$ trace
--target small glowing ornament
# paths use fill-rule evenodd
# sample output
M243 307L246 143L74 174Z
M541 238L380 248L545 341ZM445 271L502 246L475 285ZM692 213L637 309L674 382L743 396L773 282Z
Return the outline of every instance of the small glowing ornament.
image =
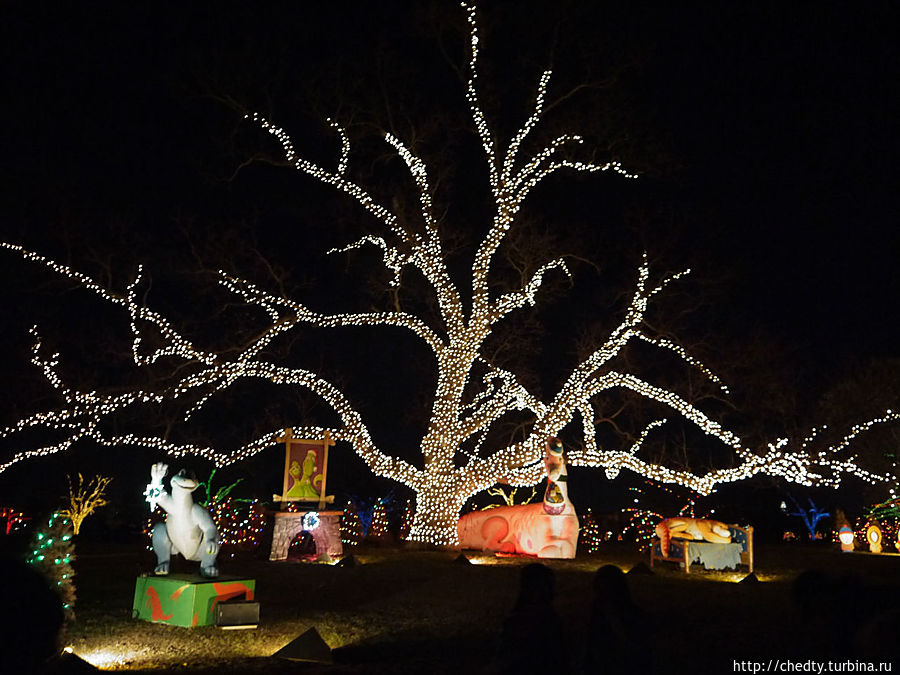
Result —
M305 514L302 519L302 525L304 530L312 532L320 526L320 518L318 513L312 511Z
M838 537L841 543L841 550L845 552L852 552L854 549L854 538L855 536L853 530L848 526L846 525L841 527L839 531Z

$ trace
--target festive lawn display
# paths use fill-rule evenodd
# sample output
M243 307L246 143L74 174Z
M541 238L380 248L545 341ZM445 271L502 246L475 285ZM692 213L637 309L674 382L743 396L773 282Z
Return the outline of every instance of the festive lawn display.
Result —
M707 570L733 570L744 564L751 574L754 570L755 558L752 526L727 525L718 521L703 519L675 518L663 521L656 527L657 537L651 542L650 553L651 568L656 560L661 560L678 563L685 573L690 573L692 563L699 563Z
M900 551L900 499L893 498L869 507L864 515L857 520L854 530L856 541L860 542L874 553Z
M173 574L168 576L141 576L137 578L134 591L133 616L142 620L184 627L208 626L216 624L216 606L221 603L237 599L250 601L254 599L255 580L249 578L223 577L215 581L195 575Z
M366 535L367 539L379 540L389 536L389 524L387 516L387 512L383 500L380 499L375 502Z
M340 150L331 161L303 157L281 126L257 113L247 113L245 120L275 137L287 162L306 178L343 193L360 211L371 230L328 252L344 253L371 246L381 257L387 292L406 291L410 276L421 282L422 298L384 310L325 311L318 298L294 301L282 291L222 272L221 287L267 321L249 340L237 335L213 347L196 340L191 329L150 306L157 300L142 269L115 291L115 280L98 280L11 242L0 243L4 250L55 271L119 311L131 332L133 365L149 372L102 386L68 381L74 369L61 367L58 355L45 348L35 327L32 360L66 404L30 414L0 430L0 437L27 438L22 448L0 465L0 472L23 460L68 450L82 438L104 446L138 446L179 456L195 453L221 466L241 461L275 444L287 431L281 424L229 449L209 447L205 441L175 441L167 428L147 429L148 409L182 408L185 423L221 393L252 381L305 389L317 397L332 421L292 429L299 438L331 438L352 448L376 474L406 484L417 496L408 538L446 547L458 544L457 519L468 498L499 483L528 487L541 480L543 440L571 427L583 436L566 457L569 465L602 468L611 480L623 469L664 483L680 484L707 495L718 485L766 474L804 485L838 486L847 475L871 482L896 478L867 471L847 449L854 437L877 424L900 419L892 409L856 426L830 447L814 447L810 439L781 439L753 448L673 387L645 379L623 353L638 356L641 349L665 354L728 392L721 380L668 336L656 330L649 309L667 287L688 272L655 279L646 255L638 266L634 287L626 306L617 309L606 338L595 339L540 393L524 376L494 362L489 337L505 334L511 317L534 307L549 276L574 274L562 256L523 266L512 286L503 279L498 259L522 224L528 201L548 195L542 188L564 174L614 174L623 179L635 178L612 153L582 148L583 136L559 131L545 115L570 96L552 91L550 69L537 76L531 106L518 123L488 119L494 106L485 106L478 58L489 35L481 35L475 5L463 1L460 18L467 24L468 77L462 94L484 162L470 176L487 178L482 191L490 203L480 210L483 225L471 249L471 267L460 273L454 240L441 221L455 207L445 202L411 132L383 133L384 142L408 172L407 185L367 187L371 165L351 166L351 136L338 119L328 121ZM351 327L407 330L433 355L434 379L419 462L379 445L356 403L321 373L270 359L270 346L304 329ZM631 447L609 447L597 441L600 401L608 393L655 402L719 443L725 457L706 473L656 462L639 453L648 435L666 422L660 418L647 424ZM324 476L317 482L316 458L308 453L289 464L290 490L310 498L324 494ZM506 421L527 419L521 439L497 431ZM418 203L412 205L402 197L410 187ZM427 306L435 311L415 313L408 308ZM32 441L46 431L53 440Z
M603 534L591 509L589 508L586 513L581 516L580 523L581 526L579 534L579 549L585 553L592 554L600 550L600 545L604 540Z
M405 503L400 517L399 530L399 538L404 541L409 539L411 529L413 520L413 511L414 509L412 500L407 499Z
M341 511L302 511L298 512L279 512L274 515L275 520L272 545L269 559L275 561L291 559L291 548L302 541L301 535L306 535L310 541L309 549L301 551L296 559L329 562L342 556L343 550L341 531Z
M293 429L287 428L283 435L276 439L279 443L285 443L285 464L282 493L273 497L274 501L287 502L293 501L306 502L317 502L317 510L323 510L326 503L332 503L335 497L326 495L329 446L334 444L328 432L324 433L321 439L302 439L293 437Z
M816 506L812 498L808 498L808 508L801 507L797 500L790 494L787 495L793 505L793 510L789 511L785 503L782 503L782 511L788 515L801 518L806 528L810 540L815 540L817 535L817 525L822 519L830 517L830 513Z
M662 521L655 527L655 532L660 541L661 549L664 555L668 555L668 550L671 539L680 539L692 541L703 541L722 544L731 543L731 532L729 526L722 522L708 519L684 518L670 518Z
M106 489L112 481L112 477L96 476L86 483L81 473L77 473L78 478L74 486L70 475L68 478L69 484L68 506L60 510L60 514L70 519L72 523L74 534L79 535L81 525L85 518L93 513L99 508L107 504L105 496Z
M254 550L260 545L266 524L265 508L260 500L226 497L222 499L216 499L208 503L207 508L217 529L220 545L223 550L238 551ZM165 519L165 512L158 507L146 521L144 533L147 538L148 548L152 551L152 531L154 526Z
M348 506L344 510L341 516L340 522L341 540L343 545L355 545L361 542L363 538L363 531L361 519L357 510Z
M660 512L665 510L670 514L674 512L676 517L705 518L709 515L698 509L697 504L702 495L692 490L686 490L687 494L682 494L686 489L677 490L651 481L646 481L641 487L633 486L628 489L633 495L633 506L623 508L622 513L627 516L627 522L622 531L622 539L635 539L642 550L649 550L652 538L656 535L656 526L667 517ZM659 505L651 506L646 503L654 496L657 500L664 497L669 503L675 502L675 509L670 506L666 509Z
M65 614L68 620L73 619L76 594L72 564L75 559L72 523L70 519L56 511L36 530L31 542L31 548L26 561L47 577L56 588L60 596Z
M152 527L152 539L153 549L157 557L157 564L154 574L169 574L171 555L180 553L185 559L200 561L200 574L206 577L218 577L216 561L219 550L218 533L209 512L200 505L194 503L192 494L199 486L198 481L183 469L170 480L171 493L166 493L162 482L168 468L165 463L156 463L151 468L151 481L144 492L152 512L158 503L167 513L166 521L158 523Z
M464 548L471 548L493 553L522 553L544 558L574 558L578 540L578 519L575 509L568 496L568 476L564 460L563 446L560 440L553 437L546 442L544 462L547 478L547 485L542 503L507 506L466 514L459 520L458 527L460 545Z
M26 516L24 512L8 507L0 507L0 521L2 524L4 534L8 535L23 528L27 522L32 519Z

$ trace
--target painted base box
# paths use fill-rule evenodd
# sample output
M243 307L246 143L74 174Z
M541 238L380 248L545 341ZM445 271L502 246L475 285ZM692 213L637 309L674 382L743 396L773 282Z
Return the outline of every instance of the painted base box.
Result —
M217 605L230 600L253 601L255 591L255 579L233 577L205 578L198 575L182 574L172 574L167 576L142 575L136 579L133 607L133 617L147 621L185 627L216 625Z

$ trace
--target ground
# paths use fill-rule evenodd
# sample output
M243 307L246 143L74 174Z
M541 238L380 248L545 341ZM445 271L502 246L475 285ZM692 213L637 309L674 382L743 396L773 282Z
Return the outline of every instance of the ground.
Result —
M515 599L520 567L532 559L472 556L473 565L458 562L456 552L405 550L399 547L361 548L353 551L357 566L341 567L293 562L273 563L256 554L222 559L223 573L255 577L262 616L258 629L225 631L214 627L187 629L141 622L130 618L135 576L152 568L152 554L130 545L103 551L84 545L77 560L77 620L68 632L67 643L83 658L105 669L139 672L309 673L497 672L496 638L502 621ZM775 658L824 659L846 652L836 645L816 618L804 618L791 593L794 580L804 570L819 569L835 580L847 578L860 617L900 605L900 555L842 554L831 544L757 546L757 583L738 583L747 573L693 573L687 577L673 565L657 566L653 575L629 574L633 597L648 616L648 630L654 630L655 659L665 672L733 672L734 661ZM556 608L572 635L568 649L576 655L582 651L590 608L592 574L601 564L614 563L627 571L648 557L630 545L612 544L599 553L569 561L546 561L557 574ZM324 666L273 659L270 655L312 626L332 648L336 665ZM851 650L853 629L848 620L845 645ZM540 627L536 625L536 659L541 657ZM179 560L182 571L189 571L189 564Z

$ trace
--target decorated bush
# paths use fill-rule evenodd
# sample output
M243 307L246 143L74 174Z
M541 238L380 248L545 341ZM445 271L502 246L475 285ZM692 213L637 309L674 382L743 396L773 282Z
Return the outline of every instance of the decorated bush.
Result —
M73 621L76 593L72 563L75 559L72 520L55 511L49 518L36 529L32 539L30 548L26 561L47 577L56 588L60 596L67 621Z

